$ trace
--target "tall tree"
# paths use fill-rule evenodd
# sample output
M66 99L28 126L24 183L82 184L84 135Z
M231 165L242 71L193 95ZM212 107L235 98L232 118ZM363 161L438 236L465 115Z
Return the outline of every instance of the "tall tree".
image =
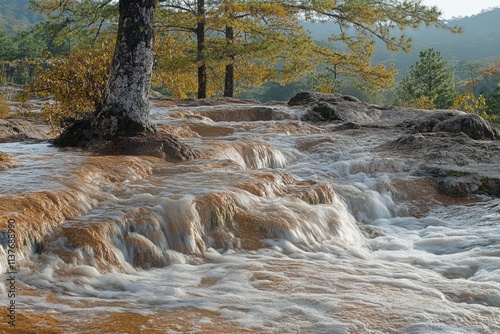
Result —
M97 141L112 139L118 137L125 137L155 132L154 128L149 119L149 95L152 73L154 36L153 32L154 22L154 11L156 0L119 0L119 20L116 44L109 78L107 82L102 102L93 114L67 128L56 141L56 144L67 146L85 146Z
M207 8L204 0L188 0L184 1L174 0L160 0L160 5L159 9L160 16L158 30L163 31L163 35L182 35L186 33L192 33L196 44L194 62L196 63L197 85L197 98L205 98L207 95L207 71L206 48L206 41L208 17ZM191 41L181 37L185 43L184 48L191 48ZM192 51L183 51L183 56L192 53ZM190 67L187 61L183 63ZM166 40L172 40L170 37Z
M156 55L157 71L167 71L156 76L164 83L169 83L169 89L182 97L193 91L189 73L197 78L195 92L200 98L221 91L227 96L233 95L236 81L238 86L260 84L266 81L275 80L284 83L315 70L318 63L334 68L337 76L352 77L375 88L391 86L395 72L392 68L370 62L376 39L382 40L390 50L409 50L412 41L401 32L408 28L415 28L421 25L433 25L454 31L438 18L442 15L436 8L423 5L421 0L328 0L308 1L286 0L277 1L247 0L224 0L220 1L192 0L159 0L158 45L162 45ZM72 27L73 36L77 30L84 30L85 34L112 26L107 22L113 22L113 11L115 0L33 0L48 12L56 12L64 32ZM328 47L315 44L311 37L306 35L299 20L334 22L338 28L333 29Z
M205 58L204 54L205 50L205 33L206 35L205 26L206 16L205 0L197 0L197 25L196 29L197 45L197 58L198 66L197 70L198 78L198 98L206 98L207 92L207 72Z
M462 65L462 69L465 75L466 79L466 86L471 87L473 92L475 92L474 89L479 80L479 76L481 72L483 65L478 62L473 61L469 62L466 62Z
M171 34L174 38L163 38L184 50L175 56L168 52L170 59L169 63L159 60L162 70L170 72L172 78L182 72L193 71L192 61L197 63L198 82L207 84L202 90L198 83L198 97L200 90L209 95L218 92L224 92L224 96L233 96L236 80L241 84L261 84L267 80L288 81L307 71L315 68L313 61L315 53L313 48L318 48L299 23L298 16L291 15L281 2L269 2L250 0L211 2L205 6L204 16L200 16L194 9L195 1L179 1L161 1L159 34L163 36ZM204 65L208 74L205 80L201 80L200 65ZM190 31L193 35L193 39L197 41L194 47L184 35ZM204 23L204 36L200 28L200 20ZM187 86L177 80L177 84L190 88L191 84ZM180 38L186 42L182 45L177 44ZM173 80L163 76L164 81L175 82ZM179 57L185 60L180 62Z
M415 64L411 66L408 75L402 81L397 91L397 95L401 101L411 104L411 101L422 100L432 101L434 107L440 109L445 109L450 107L454 101L456 94L453 73L449 66L448 62L442 59L441 53L431 48L420 52L419 59Z
M458 32L456 27L448 27L440 18L441 13L437 8L423 5L421 0L358 0L354 1L338 0L299 1L293 0L270 1L246 0L224 0L207 3L204 17L205 29L203 59L212 78L207 78L206 83L214 86L213 77L224 82L223 91L225 96L232 96L234 92L234 82L254 84L260 84L265 80L277 80L284 83L290 78L303 75L308 71L314 71L319 63L332 67L339 76L353 77L377 89L392 85L395 72L393 68L369 62L375 50L375 40L379 39L392 51L409 51L412 40L401 32L408 28L415 28L421 25L431 25ZM186 22L194 20L193 1L164 0L161 5L171 13L166 16L171 28L177 27L181 31L186 31ZM315 44L311 37L305 35L300 20L317 21L328 21L335 24L328 46ZM200 51L198 47L196 61L200 65ZM202 32L198 29L193 29L198 34ZM199 14L195 22L200 23ZM191 53L187 49L184 54ZM191 67L186 63L186 69ZM258 71L253 68L258 65Z
M233 97L234 93L234 84L235 56L233 52L229 51L227 57L229 61L226 65L225 69L224 84L224 88L223 97ZM229 22L225 27L225 32L226 44L229 50L234 42L234 29L233 24ZM234 20L234 15L230 12L229 17Z
M42 32L51 34L58 44L70 44L64 52L69 52L77 48L82 44L88 44L94 41L103 31L116 33L117 24L119 15L118 10L119 2L112 0L31 0L33 9L47 17L47 19L37 26Z
M490 113L492 114L491 117L493 121L496 121L500 120L500 86L498 86L493 94L490 94L487 98L486 102L488 106Z

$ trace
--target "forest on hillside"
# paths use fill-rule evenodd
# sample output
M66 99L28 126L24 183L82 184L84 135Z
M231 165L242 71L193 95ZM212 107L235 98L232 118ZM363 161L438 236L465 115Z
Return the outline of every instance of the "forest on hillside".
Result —
M398 31L385 31L384 24L372 23L385 38L370 40L356 29L356 24L367 24L371 20L339 22L311 11L300 14L285 12L284 8L271 4L264 6L253 1L225 2L218 8L209 3L204 10L203 49L200 53L200 28L197 18L201 1L185 1L186 9L176 1L165 1L158 12L155 63L153 88L165 95L175 97L193 97L230 96L268 101L289 99L295 92L302 90L349 94L370 102L430 108L456 108L477 113L493 121L500 112L500 56L500 8L473 16L447 21L436 20L436 13L427 8L412 8L430 16L421 19L417 29L403 26L403 39L391 41L390 37ZM65 11L57 1L0 0L0 83L26 85L32 94L55 96L56 100L72 101L75 114L71 117L79 117L97 104L104 85L111 58L117 8L116 2L94 0L83 2L65 1L72 6ZM430 77L447 78L431 89L407 90L411 86L419 86L414 73L424 68L439 67ZM452 96L444 105L436 101L442 87L452 87ZM59 115L61 106L56 104L46 113ZM462 33L450 32L454 26L461 27ZM204 72L202 88L200 92L200 69ZM73 86L67 90L53 89L67 86L70 81ZM412 40L412 49L408 48L405 37ZM423 24L434 19L436 24ZM374 11L378 16L389 14ZM432 53L429 59L421 58Z
M44 17L30 10L30 0L0 0L0 29L6 31L10 35L22 31L27 30L38 22L44 19Z

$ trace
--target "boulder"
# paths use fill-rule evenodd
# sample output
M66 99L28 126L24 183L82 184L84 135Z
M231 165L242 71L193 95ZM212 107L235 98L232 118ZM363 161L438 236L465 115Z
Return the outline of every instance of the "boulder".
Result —
M304 107L305 112L300 120L312 122L337 121L350 122L362 125L396 126L408 130L413 133L434 133L441 132L458 134L462 133L475 140L500 140L500 130L494 127L478 115L471 114L456 110L426 110L380 106L365 103L351 96L336 94L328 94L313 92L300 92L293 96L287 103L291 106Z
M196 112L200 115L204 116L216 122L238 122L259 121L282 120L290 117L288 113L279 110L275 108L262 106L242 107L233 107L229 108L218 108Z
M306 121L312 122L333 121L343 121L335 105L331 104L327 102L319 102L315 104L306 111L304 115L302 115L301 120Z
M334 103L347 102L362 103L360 100L352 96L337 94L328 94L316 92L300 92L296 94L289 100L288 105L293 106L299 106L316 104L319 102L325 102Z
M465 113L457 111L437 111L426 117L410 120L406 120L399 125L414 132L422 133L435 132L464 133L469 137L476 140L495 140L500 139L500 131L491 125L478 115Z
M346 95L334 94L328 94L313 92L301 92L293 96L288 103L291 106L299 106L306 107L306 111L300 120L313 122L328 121L335 121L352 122L360 124L380 124L381 111L385 108L365 103L354 97Z
M434 127L434 131L439 131L457 133L463 133L473 139L480 140L495 140L500 139L500 134L499 130L493 127L480 116L473 114L466 114L462 115L459 115L448 118L439 123Z
M175 99L177 105L188 106L192 107L207 106L232 105L237 104L247 104L258 105L262 104L257 100L245 99L239 99L227 97L223 97L221 98L204 98L196 99L192 98L188 99Z

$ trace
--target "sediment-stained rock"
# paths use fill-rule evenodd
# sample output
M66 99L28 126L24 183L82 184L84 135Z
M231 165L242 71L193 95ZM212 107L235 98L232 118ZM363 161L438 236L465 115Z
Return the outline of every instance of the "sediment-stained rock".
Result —
M7 118L9 119L0 119L0 143L5 142L10 142L21 141L29 139L33 139L44 140L51 138L51 128L40 120L34 119Z
M11 159L12 159L10 155L2 152L0 152L0 171L4 169L4 168L8 168L13 166L11 163Z

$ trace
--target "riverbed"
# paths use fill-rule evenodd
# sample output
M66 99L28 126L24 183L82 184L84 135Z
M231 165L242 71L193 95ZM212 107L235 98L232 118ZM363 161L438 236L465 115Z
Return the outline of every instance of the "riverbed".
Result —
M328 122L306 123L298 119L305 109L281 104L262 106L248 102L213 105L176 105L157 101L152 104L151 117L160 129L176 134L201 154L197 160L173 163L146 156L103 156L76 149L59 149L44 141L26 141L0 144L0 151L11 156L10 167L0 171L0 226L3 231L0 264L3 273L1 331L9 330L7 305L14 300L16 333L339 333L500 333L500 199L487 193L456 197L441 193L432 179L414 172L427 155L399 154L385 148L408 134L399 128L372 125L363 127ZM14 268L8 261L8 221L15 221ZM8 297L10 286L4 278L15 276L15 296ZM498 141L493 141L490 152L498 148ZM439 157L450 156L450 151L443 150Z

